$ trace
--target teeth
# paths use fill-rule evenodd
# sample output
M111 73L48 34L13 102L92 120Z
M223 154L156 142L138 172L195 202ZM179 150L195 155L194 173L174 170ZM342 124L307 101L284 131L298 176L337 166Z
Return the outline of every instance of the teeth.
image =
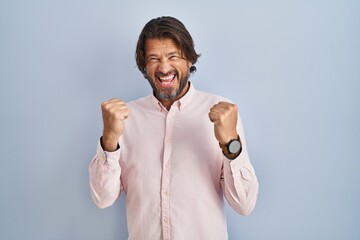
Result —
M159 77L160 80L163 81L169 81L173 79L174 77L174 75L168 75L170 76L163 77Z

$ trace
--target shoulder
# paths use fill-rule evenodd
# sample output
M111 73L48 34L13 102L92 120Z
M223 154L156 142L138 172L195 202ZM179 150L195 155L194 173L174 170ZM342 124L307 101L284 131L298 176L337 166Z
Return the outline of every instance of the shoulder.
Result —
M134 109L139 109L148 108L151 103L152 103L151 97L149 94L148 96L142 97L135 100L130 101L127 103L129 107L133 108Z
M204 102L208 102L214 104L220 102L228 102L233 103L233 101L229 99L219 95L212 93L207 92L200 90L196 90L194 96L197 101Z

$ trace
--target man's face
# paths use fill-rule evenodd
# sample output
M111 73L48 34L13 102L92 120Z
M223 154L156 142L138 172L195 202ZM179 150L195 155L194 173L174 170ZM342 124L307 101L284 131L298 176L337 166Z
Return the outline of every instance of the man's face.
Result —
M181 51L171 39L147 39L145 43L145 50L146 76L149 82L152 87L156 97L161 101L174 101L182 97L187 92L188 80L190 73L191 62L183 58Z

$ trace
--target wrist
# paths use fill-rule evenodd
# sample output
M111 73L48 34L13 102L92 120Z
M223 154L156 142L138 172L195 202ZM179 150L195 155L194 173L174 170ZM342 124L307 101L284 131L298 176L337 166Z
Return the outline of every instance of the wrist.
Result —
M104 151L112 152L117 150L119 149L118 138L110 137L104 134L100 139L100 142L102 147Z
M223 145L227 145L231 140L236 139L240 136L236 133L238 132L234 132L234 133L229 134L223 137L223 139L219 140L219 144Z

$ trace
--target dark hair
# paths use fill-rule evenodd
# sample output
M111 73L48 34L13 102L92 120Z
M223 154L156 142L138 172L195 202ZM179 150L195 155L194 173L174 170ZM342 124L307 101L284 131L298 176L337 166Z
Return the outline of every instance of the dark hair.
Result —
M180 48L184 58L194 64L197 62L198 57L200 57L200 54L197 54L194 48L194 43L192 38L190 34L182 23L176 18L167 16L163 16L151 20L145 25L140 34L137 44L135 56L137 65L140 71L144 74L146 73L145 52L145 41L148 39L172 39L176 45ZM190 72L196 71L196 67L191 65Z

